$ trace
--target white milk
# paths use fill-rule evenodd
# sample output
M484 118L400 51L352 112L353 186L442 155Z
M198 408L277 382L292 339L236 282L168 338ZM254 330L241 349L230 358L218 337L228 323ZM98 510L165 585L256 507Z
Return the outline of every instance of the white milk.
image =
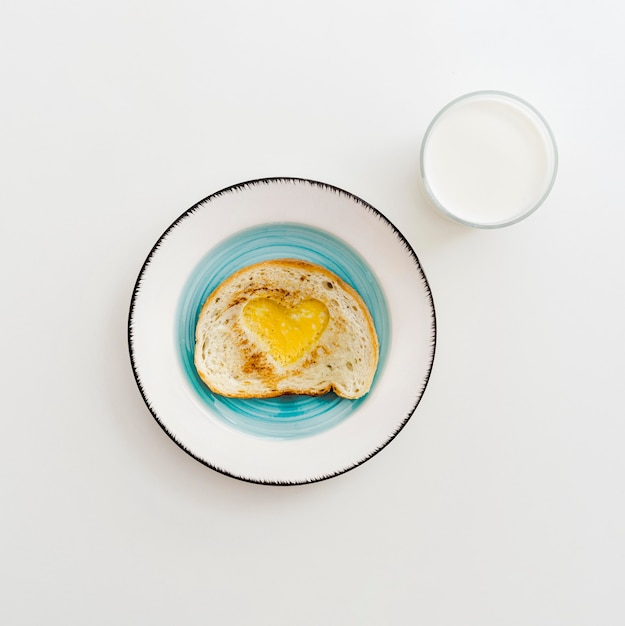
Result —
M466 96L448 106L435 119L426 136L422 151L422 172L426 187L437 205L453 217L480 226L493 226L520 219L539 205L550 189L556 170L556 151L552 136L543 119L528 105L507 94L496 92L483 92Z

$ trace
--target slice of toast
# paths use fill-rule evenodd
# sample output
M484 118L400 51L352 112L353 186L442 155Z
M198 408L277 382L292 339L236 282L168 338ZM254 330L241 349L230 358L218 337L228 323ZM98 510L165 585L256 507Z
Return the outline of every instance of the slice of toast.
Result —
M372 318L363 300L354 289L326 268L306 261L291 259L275 259L248 266L231 275L210 294L200 312L197 323L194 360L199 376L214 393L230 397L245 398L273 397L286 394L321 395L331 391L342 397L355 399L369 392L378 363L379 345Z

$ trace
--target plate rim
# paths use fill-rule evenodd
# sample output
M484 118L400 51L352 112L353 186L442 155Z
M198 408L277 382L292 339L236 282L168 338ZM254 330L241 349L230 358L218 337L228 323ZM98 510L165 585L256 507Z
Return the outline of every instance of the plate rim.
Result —
M436 309L430 285L416 252L403 234L388 217L372 205L355 194L332 184L302 177L278 176L251 179L230 185L212 193L192 205L171 222L154 243L142 264L132 289L127 321L127 338L131 369L141 396L152 417L170 439L187 454L203 465L223 475L247 483L271 486L294 486L318 483L345 474L367 462L388 446L404 428L415 412L424 395L430 380L435 359L438 335ZM227 193L238 191L261 184L271 185L277 183L289 183L306 184L343 195L355 201L374 214L389 227L413 260L420 275L431 312L430 338L429 342L430 350L426 374L414 405L388 438L364 457L348 466L322 476L313 476L304 480L267 480L240 475L214 464L192 452L168 429L148 398L144 385L140 378L133 348L133 316L143 277L152 259L169 233L184 220L191 216L203 205Z

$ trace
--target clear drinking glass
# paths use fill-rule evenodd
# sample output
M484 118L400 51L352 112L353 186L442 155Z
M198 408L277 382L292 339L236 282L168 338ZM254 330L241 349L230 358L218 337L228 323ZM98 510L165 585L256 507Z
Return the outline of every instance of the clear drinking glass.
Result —
M434 117L425 134L421 148L421 174L425 189L433 205L445 216L466 225L481 228L497 228L513 224L529 216L544 202L553 187L558 167L557 147L552 131L543 116L530 104L517 96L499 91L477 91L459 97L446 106Z

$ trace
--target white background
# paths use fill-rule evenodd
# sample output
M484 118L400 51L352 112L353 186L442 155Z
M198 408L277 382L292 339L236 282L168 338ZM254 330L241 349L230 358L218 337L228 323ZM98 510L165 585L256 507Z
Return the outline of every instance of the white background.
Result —
M329 625L616 625L625 623L624 386L623 274L625 267L623 194L625 85L623 77L625 10L616 2L378 1L89 1L3 0L0 12L0 267L2 272L0 494L0 623L10 625L188 624L286 626ZM177 216L201 198L232 183L264 176L302 176L337 185L364 198L388 216L414 246L430 281L438 313L438 347L432 378L417 413L394 442L365 465L330 481L294 488L262 487L221 476L188 457L167 438L146 409L131 374L126 337L128 307L135 278L154 241ZM551 197L530 219L503 231L475 231L444 220L427 206L418 189L418 151L429 120L448 100L475 89L502 89L533 103L552 124L560 150L560 172Z

